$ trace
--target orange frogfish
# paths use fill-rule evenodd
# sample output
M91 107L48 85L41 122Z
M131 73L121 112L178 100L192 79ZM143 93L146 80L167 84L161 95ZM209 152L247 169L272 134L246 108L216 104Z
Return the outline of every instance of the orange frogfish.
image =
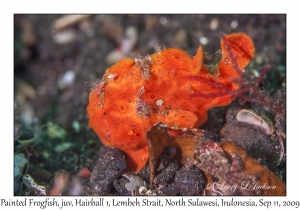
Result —
M172 129L184 129L197 128L207 120L207 110L213 107L228 105L236 97L229 92L238 90L239 86L237 80L242 77L242 71L253 58L255 49L251 38L243 33L236 33L221 37L221 50L216 61L209 65L204 65L204 60L207 56L200 45L195 56L191 57L183 50L176 48L171 48L160 50L153 54L145 56L137 55L133 58L125 58L107 69L102 79L95 83L89 96L87 111L89 118L89 125L100 138L104 145L120 149L126 154L127 169L138 173L145 165L149 156L148 151L146 133L153 125L159 122ZM206 94L197 96L197 93Z

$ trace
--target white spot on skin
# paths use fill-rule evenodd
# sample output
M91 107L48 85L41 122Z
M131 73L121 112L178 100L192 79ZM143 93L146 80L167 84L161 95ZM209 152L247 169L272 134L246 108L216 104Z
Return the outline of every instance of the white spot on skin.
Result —
M109 79L113 79L117 77L117 74L110 74L110 76L109 74L107 78Z
M156 103L156 105L161 106L163 105L164 101L162 100L157 100Z

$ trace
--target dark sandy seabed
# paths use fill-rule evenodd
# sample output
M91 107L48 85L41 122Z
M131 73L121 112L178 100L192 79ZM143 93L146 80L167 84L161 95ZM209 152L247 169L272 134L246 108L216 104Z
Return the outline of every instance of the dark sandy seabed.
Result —
M167 47L176 47L186 50L190 55L194 56L201 41L206 52L212 54L220 49L220 38L222 34L244 32L252 38L256 49L255 59L246 67L244 75L249 81L255 80L265 65L271 63L272 67L258 87L270 98L279 98L285 108L286 72L286 15L205 15L201 14L181 15L90 15L74 22L67 22L65 26L57 23L64 15L25 15L19 14L14 16L14 146L15 150L14 187L15 195L59 194L64 195L132 195L127 184L130 180L140 186L144 184L144 180L149 181L149 167L144 168L138 176L128 173L122 177L122 170L126 168L123 154L119 151L102 146L97 135L88 126L88 119L86 111L91 84L102 77L106 69L118 61L122 57L112 53L119 49L126 38L134 40L123 47L143 55L155 53L150 44L154 42ZM285 159L277 168L269 158L275 153L269 139L263 135L260 129L253 127L249 128L229 122L241 108L251 109L275 121L275 115L271 113L269 108L252 103L238 104L241 100L237 99L229 106L210 109L207 122L200 127L205 130L205 138L217 142L221 142L220 131L225 125L226 135L233 136L240 131L236 144L248 151L254 159L268 168L285 183ZM200 195L206 182L201 172L197 167L189 168L179 166L168 159L166 155L164 168L155 181L158 190L151 192L158 195ZM21 180L24 174L29 174L33 182L42 188L30 188ZM276 129L285 134L285 119L280 119L281 125ZM256 143L248 143L246 136L255 136ZM118 159L113 164L106 158L111 155ZM256 149L253 144L268 151L268 155ZM190 184L182 186L184 178L190 179ZM172 147L167 152L172 153ZM124 53L120 56L128 56Z

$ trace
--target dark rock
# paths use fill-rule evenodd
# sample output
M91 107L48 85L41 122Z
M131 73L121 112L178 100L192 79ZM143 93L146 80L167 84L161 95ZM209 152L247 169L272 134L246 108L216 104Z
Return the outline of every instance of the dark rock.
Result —
M176 196L179 192L178 188L176 187L174 183L172 183L172 184L168 186L161 189L161 191L164 195L169 196Z
M126 178L122 177L122 178L113 181L113 185L115 189L118 193L119 195L126 196L131 196L131 192L127 190L128 189L124 186L128 183L129 183L129 180Z
M119 177L125 170L126 169L125 156L120 150L113 148L102 146L100 150L100 158L97 163L96 167L94 169L91 174L90 181L91 188L94 190L97 195L104 195L110 192L113 184L113 181Z
M178 189L181 196L194 196L199 195L201 191L204 187L205 181L201 173L200 169L196 168L197 167L193 166L189 168L185 165L176 173L175 178L175 185Z
M145 167L144 166L138 174L142 177L149 182L150 178L150 167L148 162Z
M171 183L176 172L178 168L177 164L172 163L168 163L170 164L159 174L154 178L154 184L158 185L165 186L170 183Z
M169 164L174 162L174 158L175 158L177 154L178 156L178 150L175 146L169 145L164 149L164 150L163 154L159 157L160 163L158 168L157 171L163 171Z

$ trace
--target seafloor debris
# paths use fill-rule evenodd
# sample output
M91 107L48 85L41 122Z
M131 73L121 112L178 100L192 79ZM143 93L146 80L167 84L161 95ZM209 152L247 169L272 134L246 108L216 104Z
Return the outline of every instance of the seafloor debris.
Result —
M245 109L240 110L233 106L228 109L226 117L227 121L224 127L221 131L221 140L223 141L228 140L234 143L239 147L244 150L259 163L266 166L275 173L276 171L276 167L284 162L285 152L283 138L279 133L283 133L278 131L277 130L275 124L269 118L260 116L253 111Z
M26 174L22 177L24 185L28 188L34 191L36 195L47 195L47 190L45 186L39 185L37 184L29 174Z
M149 195L147 196L172 195L190 196L199 195L286 195L286 186L274 173L264 166L259 164L248 154L233 143L228 141L224 141L220 144L201 138L193 138L196 143L191 147L196 149L196 155L187 159L183 157L185 144L176 144L172 146L162 146L164 149L157 159L157 167L153 168L154 173L150 171L153 176L149 176L149 167L147 166L140 171L146 178L142 177L140 174L124 173L126 166L123 153L117 149L113 149L103 146L98 164L92 173L90 180L91 190L88 194L99 195ZM166 128L156 125L150 132L153 138L156 137L158 141L163 140L167 136L174 142L179 141L184 142L187 137L192 137L185 134L170 138Z
M125 186L127 190L131 192L132 195L137 195L138 189L142 186L146 186L146 187L148 186L147 182L140 177L140 176L128 173L126 173L122 175L124 177L128 179L129 181L129 183L126 183Z
M220 146L214 142L207 141L199 144L196 148L196 154L195 165L204 172L208 181L204 193L206 195L286 195L286 186L277 176L265 167L259 164L244 151L231 142L227 141L223 142Z
M63 191L64 191L67 184L69 180L70 175L69 174L69 173L62 171L58 171L60 172L56 172L56 174L55 174L52 188L50 190L49 195L54 196L62 195Z
M112 188L114 180L118 178L125 171L126 167L125 160L125 156L120 150L103 146L102 146L100 150L100 156L98 161L90 176L90 185L93 191L94 191L94 195L104 195L110 192Z
M114 33L109 36L114 37L115 37L116 44L120 46L119 47L108 53L108 54L105 59L108 64L113 64L117 62L127 56L134 47L136 44L138 40L138 29L134 26L127 26L124 32L124 36L122 37L117 35L121 34L123 33ZM108 26L106 27L110 29L106 31L112 30L114 31L117 30L121 30L122 27L114 26ZM121 39L120 43L118 43L119 41L119 39Z
M176 173L175 177L174 182L179 192L179 195L184 196L193 196L200 195L202 190L203 190L206 182L201 172L197 167L193 166L189 167L185 165Z
M28 165L28 161L25 157L23 153L19 153L21 154L15 154L14 157L14 194L19 193L19 191L22 185L22 176L27 173Z
M124 173L120 179L114 180L113 184L114 188L120 196L121 195L130 195L134 196L139 194L139 189L141 186L148 187L148 182L140 176L132 173Z
M130 182L129 181L127 178L123 177L119 178L121 179L117 179L113 181L113 186L115 190L116 190L119 195L124 196L131 196L132 194L133 193L129 191L125 186L125 185Z
M53 22L53 25L54 29L59 30L60 30L74 24L87 18L91 16L89 15L85 15L81 14L79 15L65 15L57 19Z
M164 169L161 173L160 173L154 178L153 183L160 188L165 187L173 182L174 176L176 172L178 169L178 165L174 163L170 162Z
M143 196L165 196L165 195L161 190L153 189L155 190L148 189L144 186L141 186L139 189L139 194Z
M168 128L161 126L161 122L151 128L147 133L148 143L149 158L150 172L150 184L151 186L153 181L156 171L159 166L158 159L163 153L166 148L171 145L179 149L179 152L173 154L179 164L183 164L187 163L189 159L194 159L194 154L195 142L200 139L202 135L192 135L194 134L189 135L173 136L168 133Z
M80 177L85 178L89 178L91 174L90 170L86 167L85 167L81 169L78 174L79 176Z
M254 125L256 126L269 135L274 134L274 130L273 125L272 125L266 121L266 120L259 116L251 110L243 109L237 112L236 119L238 122L242 122Z

